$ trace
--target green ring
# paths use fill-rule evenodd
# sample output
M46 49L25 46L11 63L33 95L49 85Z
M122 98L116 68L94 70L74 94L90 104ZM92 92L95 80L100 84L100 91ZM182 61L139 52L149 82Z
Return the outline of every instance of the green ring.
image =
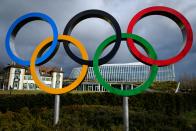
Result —
M102 42L97 49L94 56L93 61L93 67L94 73L96 77L96 78L101 85L107 90L111 93L122 96L130 96L138 94L144 91L151 86L152 83L156 77L158 71L158 67L156 65L152 65L151 67L151 71L149 76L147 80L139 86L133 89L127 90L123 90L115 88L114 88L107 83L103 78L99 70L98 61L98 60L105 48L111 44L116 40L116 36L114 35L112 36L111 36ZM149 42L148 42L143 38L134 34L121 33L121 39L124 40L125 40L128 38L129 38L133 39L135 43L136 43L143 47L144 49L147 53L149 57L153 59L157 59L157 55L156 55L155 51Z

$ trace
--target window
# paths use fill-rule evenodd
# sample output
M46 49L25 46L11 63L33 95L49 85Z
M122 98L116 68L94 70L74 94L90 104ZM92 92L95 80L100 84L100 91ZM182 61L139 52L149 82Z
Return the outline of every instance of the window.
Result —
M34 89L34 84L33 83L29 83L29 89Z
M28 76L24 76L24 80L28 80Z
M44 81L45 81L45 77L40 78Z
M23 85L23 89L27 89L27 83L24 83Z
M28 80L31 80L32 79L30 75L27 76Z
M46 77L46 81L51 81L51 78L50 77Z
M21 70L17 68L15 70L15 74L20 74L21 72Z
M19 83L18 82L14 82L13 84L13 88L16 89L18 89L19 85Z

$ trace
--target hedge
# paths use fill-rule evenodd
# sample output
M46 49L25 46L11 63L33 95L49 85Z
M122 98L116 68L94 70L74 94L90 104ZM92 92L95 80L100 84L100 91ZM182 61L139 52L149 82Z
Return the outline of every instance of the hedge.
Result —
M61 108L60 119L59 124L55 126L53 124L53 110L46 108L36 108L30 109L26 107L21 108L19 112L13 112L9 111L5 113L0 113L0 130L12 130L17 131L24 130L33 131L37 130L41 131L63 130L72 130L76 131L85 130L114 130L114 131L123 129L122 108L119 106L112 107L114 106L89 105L77 105L71 106L64 106ZM181 116L170 116L166 115L156 112L150 112L144 111L136 112L129 110L129 120L130 130L135 131L143 130L148 131L174 131L181 130L186 131L184 130L194 131L196 126L195 125L189 126L188 121Z
M162 93L145 93L138 95L129 97L129 107L131 110L138 111L156 111L167 114L172 115L174 115L189 111L196 109L196 94L182 94ZM15 111L19 110L24 107L28 107L29 109L36 108L43 108L41 107L53 108L54 104L54 95L44 94L39 94L37 95L0 95L0 111L2 112L11 111ZM122 97L118 96L108 93L83 93L79 94L75 93L73 94L69 93L67 94L61 95L61 106L76 105L102 105L117 106L121 106L122 104Z

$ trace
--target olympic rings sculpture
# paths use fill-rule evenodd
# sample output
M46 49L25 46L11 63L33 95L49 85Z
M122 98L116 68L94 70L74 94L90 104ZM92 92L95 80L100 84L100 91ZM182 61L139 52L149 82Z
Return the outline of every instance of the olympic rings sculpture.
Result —
M73 17L66 26L64 30L63 35L59 35L54 21L48 16L44 14L40 13L30 13L20 17L12 24L8 31L6 36L5 45L7 53L12 60L21 65L26 66L30 66L32 77L36 84L43 90L48 93L55 94L60 94L68 92L76 88L83 80L86 75L89 66L93 66L94 73L98 82L111 93L123 96L130 96L138 94L148 89L156 77L158 71L158 67L165 66L176 63L180 60L188 53L192 46L193 38L193 34L191 26L186 18L182 14L175 10L167 7L161 6L154 6L142 10L135 15L130 22L128 26L127 33L122 33L119 25L115 18L111 15L106 12L99 10L88 10L81 12ZM145 17L152 15L158 15L165 16L169 18L175 22L182 31L184 46L180 53L175 56L165 60L158 60L157 57L156 52L148 41L141 37L132 33L135 24L140 20ZM122 90L115 88L111 87L103 78L99 70L99 66L106 63L115 55L119 48L122 40L127 40L127 45L130 51L136 59L141 62L147 64L151 67L151 71L148 79L144 83L137 87L133 89L129 90ZM41 65L49 61L56 53L59 47L59 42L63 42L63 45L66 52L74 61L82 65L82 68L79 76L74 82L69 85L65 87L56 89L51 87L48 87L40 81L36 66ZM96 50L93 60L88 60L88 55L85 48L81 42L70 36L73 29L79 22L88 18L93 18L91 17L103 19L108 22L113 28L115 32L115 35L109 37L100 44ZM53 37L47 38L40 43L36 48L33 53L30 61L24 60L18 57L14 47L14 40L19 30L26 24L31 21L35 21L36 20L41 20L49 23L53 31ZM81 51L82 59L77 56L71 51L69 47L70 43L74 44ZM113 43L114 41L115 44L110 52L105 56L99 59L99 58L106 47ZM134 42L144 48L148 55L148 57L142 54L135 46Z

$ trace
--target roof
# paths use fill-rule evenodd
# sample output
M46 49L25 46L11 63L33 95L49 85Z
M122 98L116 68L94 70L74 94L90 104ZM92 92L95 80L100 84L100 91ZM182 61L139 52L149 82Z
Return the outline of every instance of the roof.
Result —
M20 68L25 69L27 67L16 64L8 64L5 68L4 66L4 70L8 69L12 67L16 68Z
M110 64L106 64L100 65L101 67L106 66L121 66L134 65L145 65L143 63L139 62L134 62L130 63L122 63ZM77 67L73 69L77 69L80 70L82 68L80 67Z
M61 69L57 67L52 67L40 66L39 69L40 73L41 71L43 75L49 76L52 72L56 72L63 73L62 69ZM23 66L16 64L10 64L3 69L6 70L12 67L17 68L25 69L25 71L26 69L25 74L30 74L30 68L25 66Z
M124 63L110 64L104 64L100 66L119 66L132 65L145 65L143 63L139 62L133 62L131 63Z

